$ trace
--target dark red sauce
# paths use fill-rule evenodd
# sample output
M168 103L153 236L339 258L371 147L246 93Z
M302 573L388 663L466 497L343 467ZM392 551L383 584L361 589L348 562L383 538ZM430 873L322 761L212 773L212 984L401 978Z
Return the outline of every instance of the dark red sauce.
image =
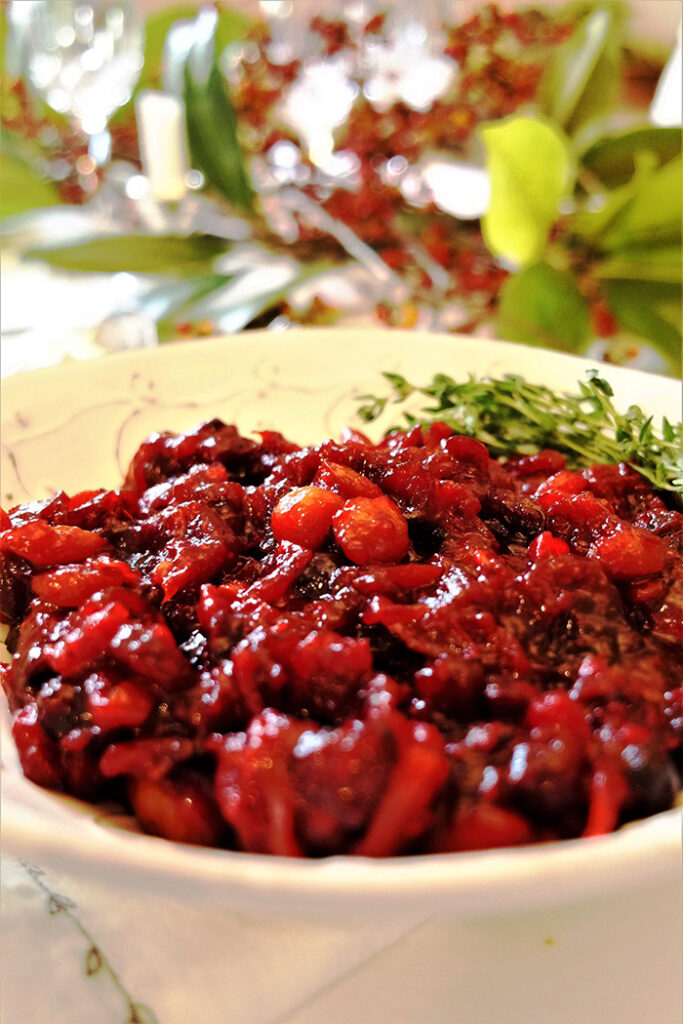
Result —
M557 451L498 463L478 441L454 435L443 423L395 434L376 446L354 433L347 440L300 448L272 431L250 438L215 420L183 435L157 434L139 447L121 490L58 495L0 514L1 611L13 659L2 673L23 771L35 783L89 800L117 799L130 808L144 830L172 839L263 853L316 856L339 853L375 856L466 850L600 834L672 806L680 789L682 703L683 517L626 464L569 471Z

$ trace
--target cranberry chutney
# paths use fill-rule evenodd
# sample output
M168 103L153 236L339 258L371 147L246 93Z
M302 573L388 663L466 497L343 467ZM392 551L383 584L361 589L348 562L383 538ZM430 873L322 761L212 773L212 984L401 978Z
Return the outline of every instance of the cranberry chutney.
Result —
M482 849L604 833L672 806L679 791L682 762L683 516L625 463L569 472L555 450L496 462L483 445L439 423L395 433L376 445L352 430L342 440L301 448L272 431L250 440L216 419L188 433L154 435L137 450L121 490L63 494L0 513L0 611L13 661L1 670L24 774L37 784L91 801L114 798L132 811L143 830L170 839L262 853L307 856L346 854L372 856Z

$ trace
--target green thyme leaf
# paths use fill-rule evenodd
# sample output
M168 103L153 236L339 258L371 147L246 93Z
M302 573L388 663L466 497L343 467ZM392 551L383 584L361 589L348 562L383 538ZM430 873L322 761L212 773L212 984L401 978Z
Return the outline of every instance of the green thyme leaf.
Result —
M418 387L397 374L383 374L392 384L396 405L417 392L428 400L417 413L413 408L403 411L404 422L397 429L438 420L445 422L460 434L476 437L488 446L492 454L498 457L533 453L549 447L562 452L571 468L580 468L591 464L629 462L656 488L673 492L683 499L683 424L663 419L660 430L655 429L654 419L636 405L621 414L612 403L613 388L596 370L590 370L583 381L578 381L578 394L558 393L543 385L532 384L519 376L510 374L502 378L470 378L459 382L444 374L437 374L428 386ZM366 423L375 420L385 411L390 397L363 395L358 414Z
M397 397L397 400L404 400L414 391L413 387L400 375L393 373L385 372L383 375L391 385Z
M377 419L382 413L387 403L388 399L369 395L362 395L359 399L367 404L359 406L357 410L357 415L365 422L371 422Z

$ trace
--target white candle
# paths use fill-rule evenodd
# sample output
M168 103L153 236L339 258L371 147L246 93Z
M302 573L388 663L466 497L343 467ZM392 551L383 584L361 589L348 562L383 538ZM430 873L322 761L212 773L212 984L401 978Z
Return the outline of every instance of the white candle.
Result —
M136 112L141 155L144 173L148 180L150 196L159 201L180 200L187 189L185 178L188 166L184 103L179 98L166 93L144 90L136 97Z

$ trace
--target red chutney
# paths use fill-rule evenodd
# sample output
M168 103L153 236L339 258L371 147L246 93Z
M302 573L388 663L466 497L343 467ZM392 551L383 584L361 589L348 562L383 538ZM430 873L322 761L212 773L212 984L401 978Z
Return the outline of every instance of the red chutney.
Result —
M338 853L373 856L470 850L603 833L672 806L680 787L682 712L683 517L626 464L569 471L556 451L497 463L478 441L457 436L443 423L394 434L376 446L361 437L300 448L273 431L250 438L215 420L183 435L157 434L140 446L121 490L56 495L0 515L1 610L13 659L2 675L24 773L35 783L91 800L117 798L135 814L143 830L171 839L270 854L316 857Z

